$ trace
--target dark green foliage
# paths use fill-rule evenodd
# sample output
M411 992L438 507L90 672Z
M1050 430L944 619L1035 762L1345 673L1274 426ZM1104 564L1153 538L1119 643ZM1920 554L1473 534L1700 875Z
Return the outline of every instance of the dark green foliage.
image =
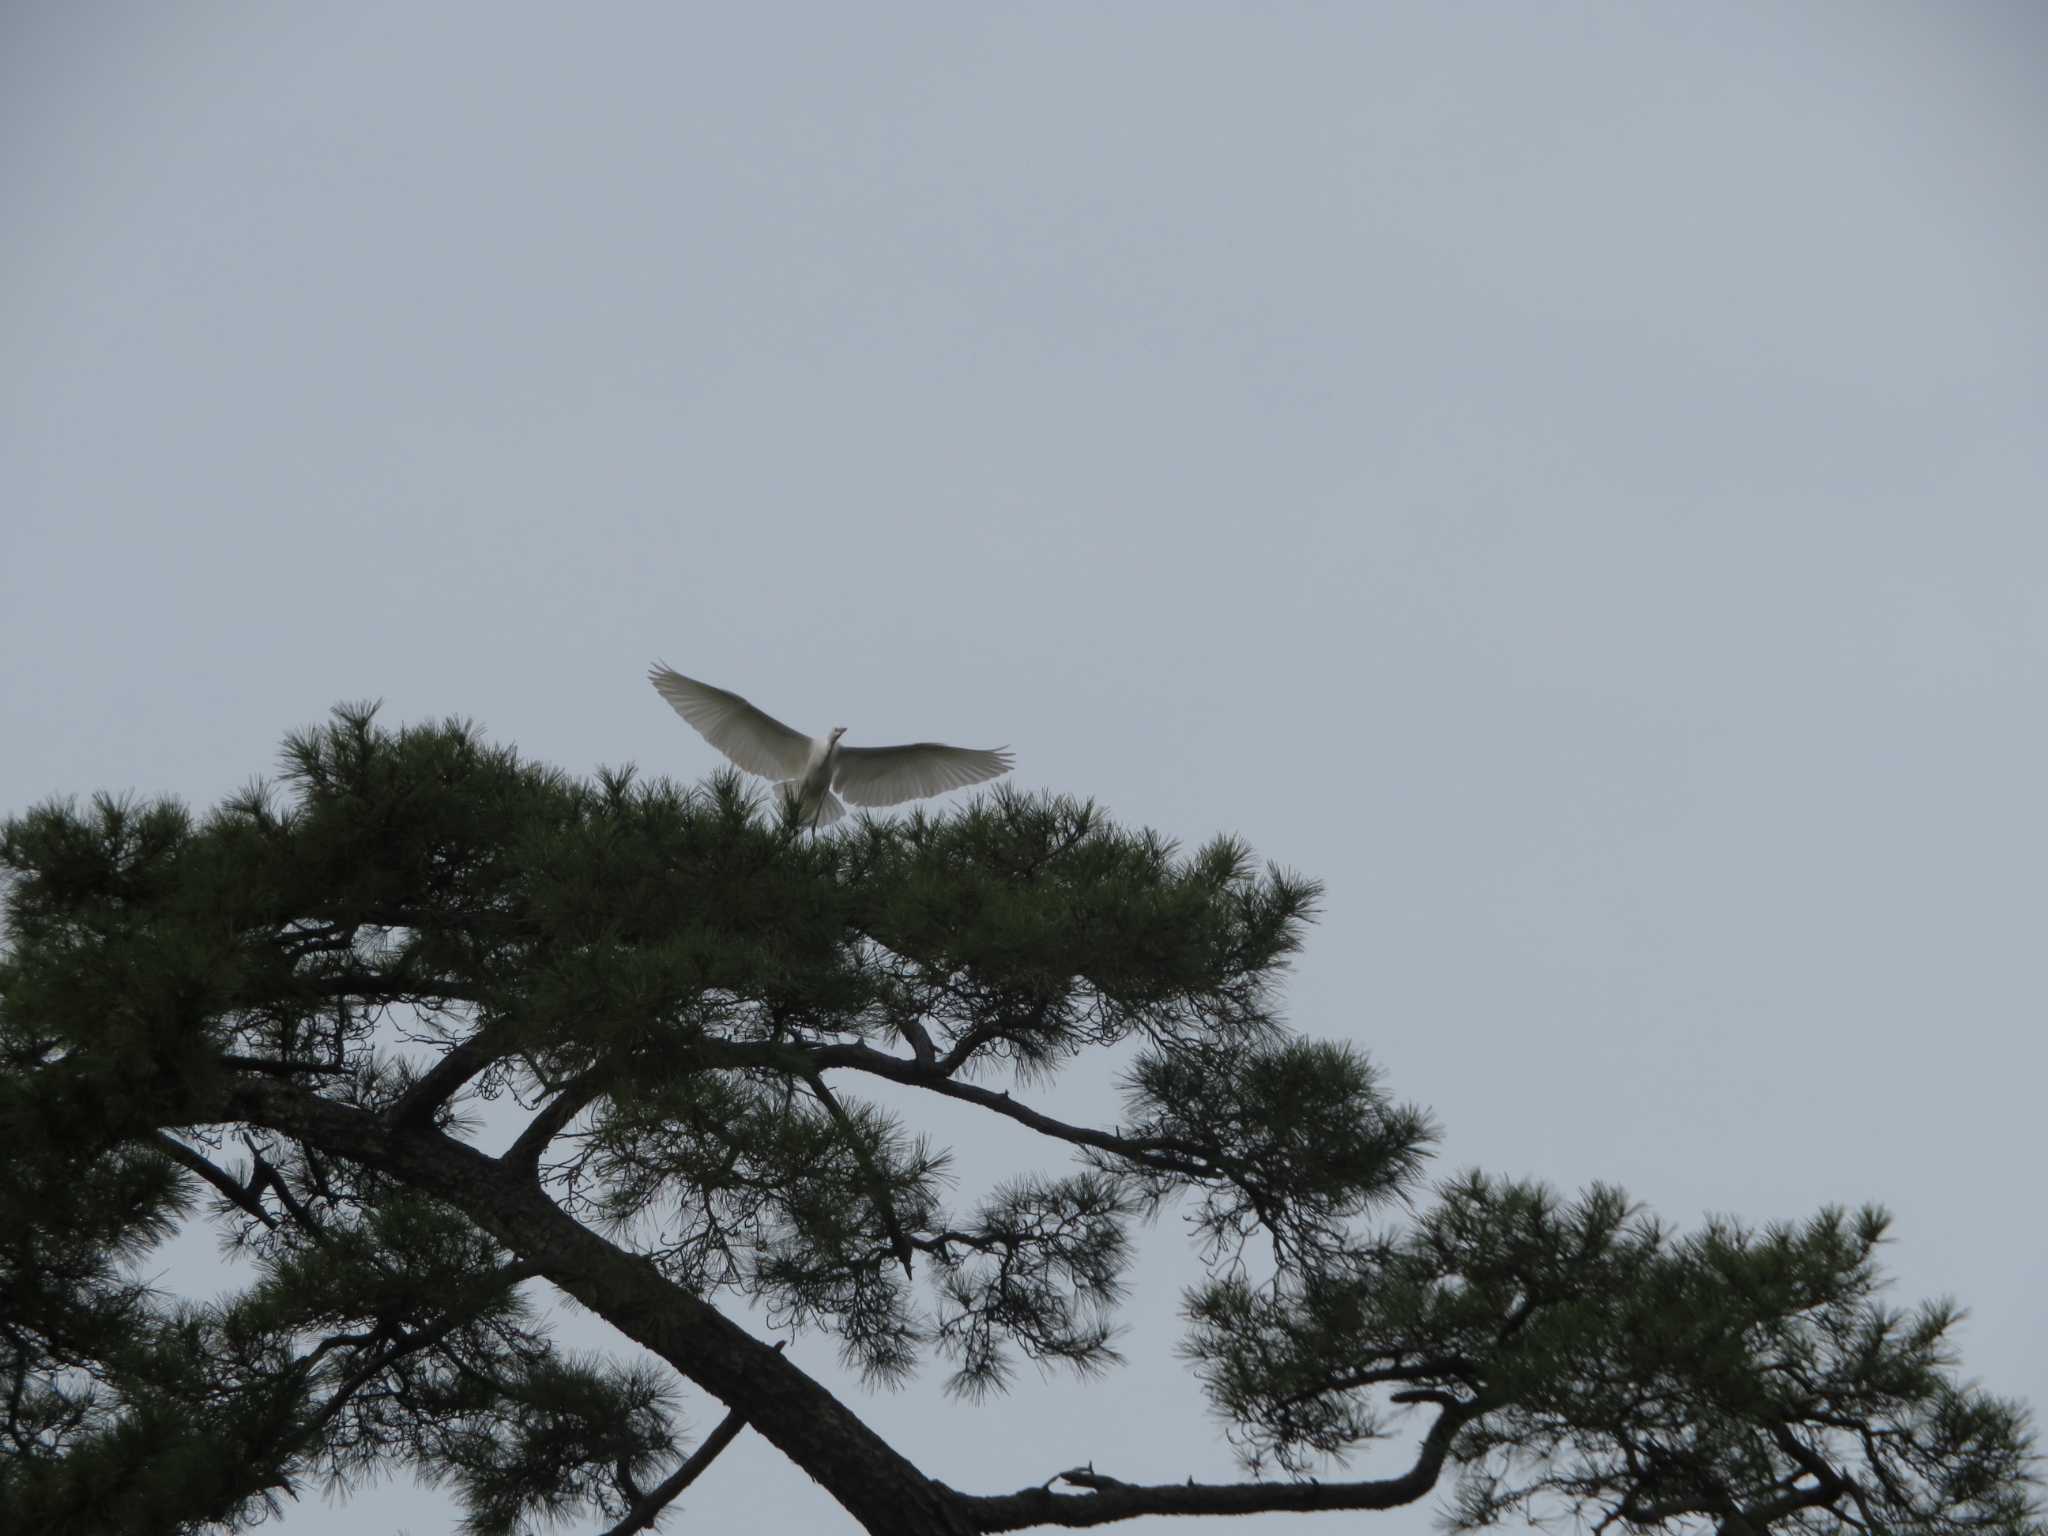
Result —
M1059 1362L1093 1373L1115 1362L1110 1314L1123 1289L1119 1278L1129 1253L1128 1220L1139 1206L1127 1186L1112 1178L1087 1173L1062 1179L1026 1178L996 1191L965 1229L941 1231L932 1241L944 1297L937 1330L940 1347L959 1364L948 1386L957 1393L978 1399L1007 1385L1011 1372L1004 1341L1015 1343L1027 1357L1041 1364Z
M1224 1172L1205 1192L1195 1223L1215 1253L1236 1252L1257 1232L1271 1240L1284 1264L1302 1266L1343 1241L1347 1220L1415 1186L1436 1131L1424 1112L1385 1100L1369 1062L1345 1045L1290 1040L1281 1044L1248 1043L1232 1049L1153 1049L1142 1055L1132 1073L1128 1098L1134 1132Z
M1458 1437L1457 1525L1470 1528L1528 1515L1554 1500L1582 1519L1644 1530L1690 1518L1764 1526L1782 1519L1812 1530L2013 1531L2029 1529L2031 1439L2024 1410L1956 1383L1946 1337L1959 1315L1944 1303L1903 1314L1881 1305L1875 1252L1887 1225L1883 1213L1825 1211L1803 1226L1752 1232L1724 1223L1678 1239L1607 1187L1566 1203L1544 1188L1472 1176L1444 1188L1439 1204L1406 1232L1334 1255L1277 1289L1222 1280L1191 1296L1192 1356L1249 1450L1295 1466L1386 1432L1371 1389L1389 1386L1478 1406Z
M1438 1414L1465 1523L1561 1507L1620 1525L2021 1531L2033 1517L2024 1413L1956 1382L1942 1308L1895 1316L1875 1302L1877 1218L1675 1240L1603 1189L1569 1205L1540 1190L1470 1178L1380 1237L1358 1225L1419 1198L1431 1122L1389 1098L1358 1051L1291 1037L1273 996L1319 893L1225 838L1189 856L1073 801L996 793L949 815L866 820L814 837L765 814L731 777L692 792L618 771L579 783L484 743L462 723L388 732L352 708L286 743L281 793L257 786L196 821L179 807L108 801L34 809L0 833L8 922L0 998L0 1508L23 1530L173 1531L240 1522L299 1487L409 1469L457 1488L476 1532L513 1533L562 1517L649 1518L702 1464L676 1465L678 1376L712 1388L854 1509L863 1466L947 1529L1287 1504L1280 1495L1141 1490L1081 1473L1115 1516L1044 1500L967 1502L843 1425L813 1441L790 1407L810 1385L783 1357L707 1323L703 1304L731 1305L797 1337L821 1329L870 1380L898 1383L936 1357L969 1398L1001 1389L1020 1359L1092 1373L1110 1366L1133 1223L1181 1200L1210 1280L1190 1297L1190 1353L1248 1455L1297 1471L1385 1434L1390 1410L1425 1405ZM945 1096L1024 1125L1081 1162L1066 1174L1025 1170L956 1212L948 1156L857 1086ZM198 1307L150 1293L136 1262L203 1207L246 1268L241 1293ZM567 1289L652 1349L688 1321L693 1342L631 1367L563 1356L536 1305ZM1022 1100L1090 1051L1123 1048L1125 1123L1073 1126ZM502 1158L480 1159L465 1138L485 1100L527 1125ZM547 1224L565 1212L636 1256L624 1272ZM1437 1475L1426 1456L1416 1485L1359 1485L1358 1509L1419 1497Z
M444 1371L422 1389L417 1418L425 1433L409 1450L430 1481L453 1481L469 1511L468 1528L482 1536L499 1536L595 1506L616 1514L624 1508L621 1496L669 1454L673 1441L670 1386L649 1367L625 1370L609 1363L573 1361L538 1352L514 1369L491 1375L467 1371Z

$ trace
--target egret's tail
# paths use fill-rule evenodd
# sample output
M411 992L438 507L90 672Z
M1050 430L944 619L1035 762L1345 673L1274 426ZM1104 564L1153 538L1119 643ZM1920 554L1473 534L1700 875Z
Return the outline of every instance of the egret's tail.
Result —
M846 814L846 807L833 792L827 789L815 800L800 799L798 781L787 781L780 786L785 813L795 818L804 826L817 829L831 825Z

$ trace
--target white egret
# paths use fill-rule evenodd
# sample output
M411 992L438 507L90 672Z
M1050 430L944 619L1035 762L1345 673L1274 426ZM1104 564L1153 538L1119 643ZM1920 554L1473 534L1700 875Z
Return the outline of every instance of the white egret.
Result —
M814 827L829 825L845 815L843 800L862 807L887 806L983 782L1011 771L1014 759L1008 749L967 749L929 742L883 747L842 747L844 725L811 739L777 721L739 695L684 676L659 663L649 671L651 684L682 718L742 770L780 783L787 801L802 821Z

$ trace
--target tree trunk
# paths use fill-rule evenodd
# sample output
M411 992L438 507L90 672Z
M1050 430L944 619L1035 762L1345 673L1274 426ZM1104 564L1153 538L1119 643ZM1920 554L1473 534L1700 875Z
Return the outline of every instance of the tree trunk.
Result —
M651 1261L613 1245L561 1210L529 1175L434 1130L395 1131L371 1112L328 1101L283 1084L237 1083L220 1118L252 1121L399 1178L462 1212L556 1285L724 1403L819 1483L868 1531L906 1536L965 1536L979 1529L959 1494L921 1473L817 1381L697 1297L663 1277Z

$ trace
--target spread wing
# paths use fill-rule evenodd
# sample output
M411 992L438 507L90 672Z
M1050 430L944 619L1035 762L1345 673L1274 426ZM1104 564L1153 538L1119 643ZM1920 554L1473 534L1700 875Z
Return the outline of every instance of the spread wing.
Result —
M774 780L794 778L803 773L811 744L806 737L770 717L737 694L685 677L659 663L649 673L651 684L680 716L729 759L745 771Z
M833 785L848 802L861 806L887 806L987 781L1010 771L1015 760L1007 749L985 750L960 748L934 743L873 748L841 747Z

